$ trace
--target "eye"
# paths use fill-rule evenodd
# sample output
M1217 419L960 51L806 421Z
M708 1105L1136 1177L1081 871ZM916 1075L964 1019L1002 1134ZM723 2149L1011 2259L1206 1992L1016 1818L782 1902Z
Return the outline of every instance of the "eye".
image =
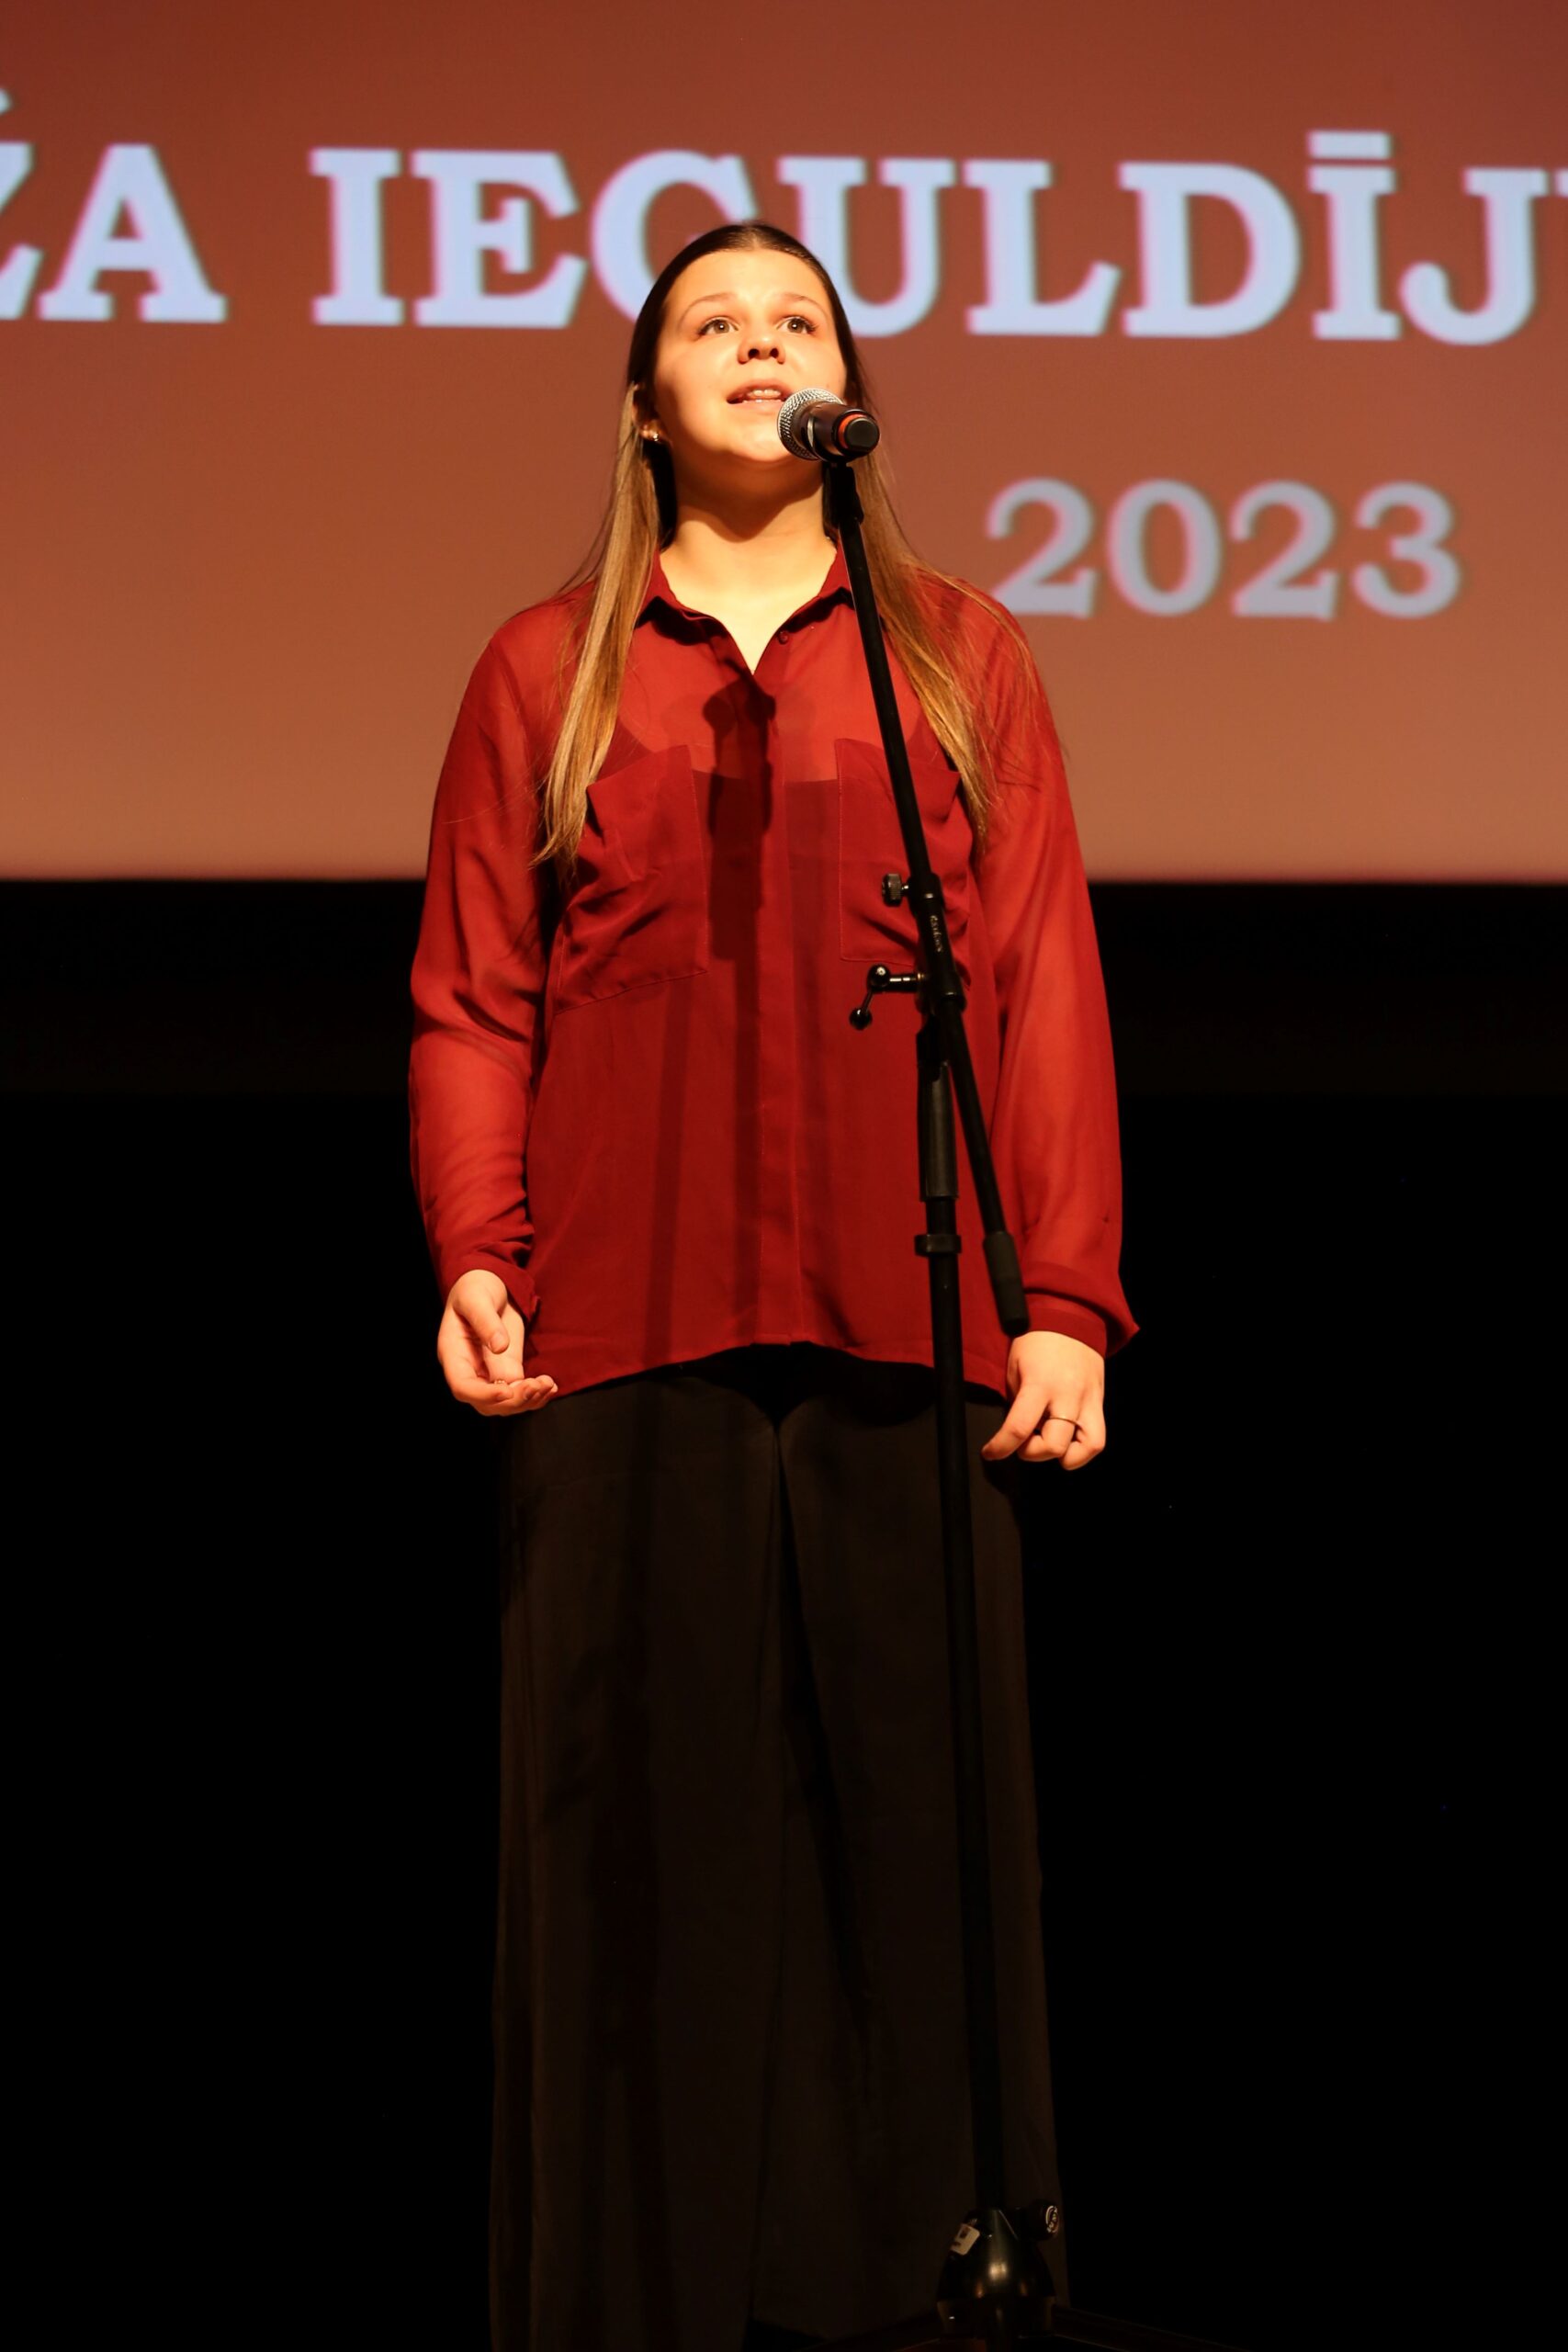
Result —
M794 314L784 322L788 325L800 328L809 334L818 332L815 322L800 314Z
M731 322L722 314L716 314L703 322L697 331L699 336L705 335L710 328L717 326L728 326Z

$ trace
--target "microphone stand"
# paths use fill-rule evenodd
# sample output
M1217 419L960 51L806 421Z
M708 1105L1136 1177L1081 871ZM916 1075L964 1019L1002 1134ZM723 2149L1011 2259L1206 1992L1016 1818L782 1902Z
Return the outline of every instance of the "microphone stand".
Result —
M1000 2039L996 1980L959 1288L954 1097L984 1226L984 1249L1002 1329L1011 1338L1031 1329L1016 1250L1007 1227L964 1023L965 998L950 940L941 884L931 865L862 533L863 511L849 454L823 458L825 513L842 548L908 867L908 878L886 876L883 893L891 904L908 896L917 924L919 969L902 974L877 963L867 972L865 999L849 1015L857 1029L870 1025L873 998L885 990L918 993L922 1016L916 1042L919 1177L927 1227L913 1246L928 1261L958 1835L958 1871L976 2189L974 2207L959 2224L942 2266L932 2309L840 2344L836 2352L887 2352L933 2340L964 2338L995 2346L1049 2337L1119 2352L1216 2352L1197 2339L1072 2311L1056 2300L1042 2241L1060 2226L1055 2206L1004 2207Z

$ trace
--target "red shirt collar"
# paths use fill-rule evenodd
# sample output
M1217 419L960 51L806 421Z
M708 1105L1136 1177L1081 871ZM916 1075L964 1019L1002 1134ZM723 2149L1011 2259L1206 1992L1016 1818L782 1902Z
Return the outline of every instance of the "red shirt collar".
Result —
M791 617L792 622L812 617L839 599L852 602L842 546L835 544L832 561L820 588ZM674 593L668 581L660 553L656 551L650 568L648 583L638 610L638 621L646 617L652 605L660 601L672 611L694 620L713 617L683 605Z

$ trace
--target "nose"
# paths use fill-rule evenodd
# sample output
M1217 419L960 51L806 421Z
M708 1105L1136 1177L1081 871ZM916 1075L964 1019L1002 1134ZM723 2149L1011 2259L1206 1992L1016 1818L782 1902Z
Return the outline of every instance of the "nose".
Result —
M780 356L780 345L776 336L770 336L764 331L755 331L746 344L745 356L748 360L763 356L771 356L776 358Z

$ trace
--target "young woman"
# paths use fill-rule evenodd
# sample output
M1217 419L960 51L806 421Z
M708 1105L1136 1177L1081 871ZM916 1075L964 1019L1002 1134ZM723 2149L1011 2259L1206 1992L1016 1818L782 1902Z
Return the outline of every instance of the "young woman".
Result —
M929 2305L944 2248L972 2194L929 1327L914 1125L916 1006L884 995L866 1031L849 1023L871 963L913 968L914 922L880 888L904 860L841 554L825 529L820 469L784 450L778 405L806 385L864 401L867 385L836 289L795 239L752 221L690 243L654 283L633 333L611 505L584 579L499 628L473 669L438 786L414 988L411 1091L413 1173L445 1306L437 1351L454 1396L510 1423L491 2270L497 2352L725 2352L863 2329ZM970 1046L1035 1328L1009 1345L997 1322L968 1185L960 1255L1003 2032L1009 2200L1059 2199L1051 2118L1016 1514L1020 1464L1084 1466L1103 1447L1103 1360L1135 1330L1119 1282L1120 1175L1111 1044L1088 895L1055 729L1021 633L991 598L918 561L899 535L874 456L857 473L911 763L966 990Z

